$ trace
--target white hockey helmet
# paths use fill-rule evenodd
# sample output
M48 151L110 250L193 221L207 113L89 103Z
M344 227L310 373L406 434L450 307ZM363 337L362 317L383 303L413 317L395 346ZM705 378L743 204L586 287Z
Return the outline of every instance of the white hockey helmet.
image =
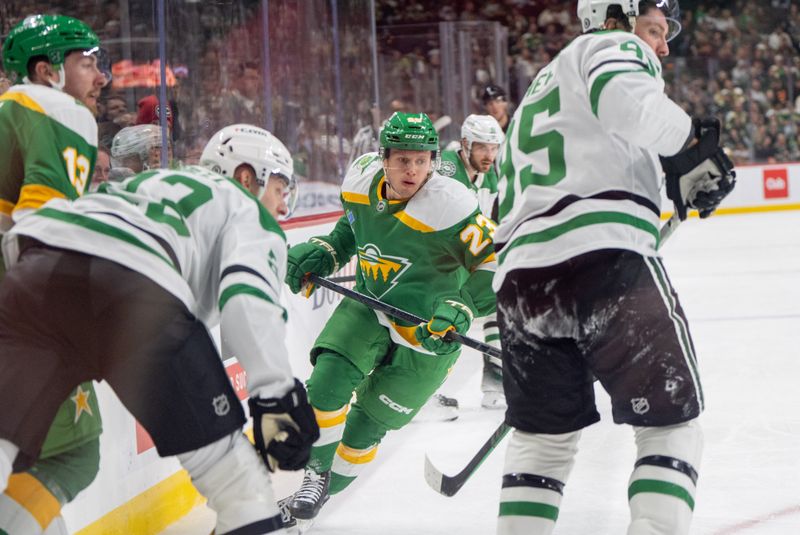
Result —
M121 168L130 167L129 162L125 161L130 157L135 156L139 158L142 168L146 169L150 168L149 155L151 147L161 147L161 131L158 125L143 124L126 127L120 130L114 137L112 141L111 152L111 159L112 167Z
M667 19L668 29L667 42L671 41L681 30L679 0L578 0L577 15L580 20L583 33L604 29L609 7L618 6L626 17L631 21L647 8L655 7L662 11Z
M463 121L461 129L461 138L467 140L467 149L471 150L473 142L501 145L504 140L504 133L501 127L495 118L490 115L485 115L471 114Z
M288 218L294 209L297 201L297 186L293 174L293 162L290 152L279 139L267 130L249 124L236 124L225 127L213 135L202 152L200 163L211 170L232 179L238 166L248 164L253 168L259 188L258 196L261 196L268 180L271 175L277 175L286 182L289 195L287 199L288 214L283 218Z

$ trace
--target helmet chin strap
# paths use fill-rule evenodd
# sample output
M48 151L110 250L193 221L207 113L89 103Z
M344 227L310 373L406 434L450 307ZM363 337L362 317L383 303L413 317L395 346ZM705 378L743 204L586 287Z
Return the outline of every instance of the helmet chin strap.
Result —
M58 82L56 82L51 79L47 80L50 86L53 88L63 92L66 80L65 70L64 67L64 63L61 63L58 70L59 78Z

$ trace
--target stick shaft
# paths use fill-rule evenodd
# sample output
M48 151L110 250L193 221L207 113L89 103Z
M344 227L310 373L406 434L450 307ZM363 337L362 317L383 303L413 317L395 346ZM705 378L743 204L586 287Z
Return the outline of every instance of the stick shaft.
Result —
M419 325L428 321L415 315L393 306L350 289L343 287L315 274L309 274L308 278L309 282L329 289L340 294L360 302L376 310L380 311L409 323ZM455 332L451 331L445 335L445 340L454 341L481 352L497 358L502 358L502 353L499 349Z

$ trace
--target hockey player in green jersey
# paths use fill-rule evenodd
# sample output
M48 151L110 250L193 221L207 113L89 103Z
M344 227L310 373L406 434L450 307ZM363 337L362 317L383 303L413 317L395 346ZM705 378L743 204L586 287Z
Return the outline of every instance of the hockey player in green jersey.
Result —
M495 160L505 136L498 122L490 115L480 115L474 114L468 116L462 124L461 131L460 150L443 150L438 173L456 179L476 194L482 214L493 219L492 210L497 194L497 177L495 169ZM502 384L502 362L498 358L485 355L481 387L483 394L481 405L489 409L505 409L505 401ZM496 315L494 313L483 319L484 340L489 344L500 348L500 339Z
M96 158L97 130L94 116L100 91L110 79L94 32L81 21L64 16L35 15L26 18L11 31L3 43L3 64L14 85L0 97L0 217L0 235L9 230L13 224L52 198L75 199L87 190ZM0 496L0 532L22 535L65 533L59 509L92 482L98 470L101 421L94 389L90 381L77 387L66 399L52 424L39 462L27 471L13 476L5 493Z
M505 422L514 428L506 453L497 531L499 535L549 535L553 532L583 429L600 420L595 401L595 378L610 397L614 423L631 425L636 451L626 495L631 513L626 535L686 535L690 529L703 444L698 418L705 405L688 321L659 255L661 198L659 190L663 183L681 220L689 207L698 210L702 218L710 215L735 185L735 173L719 142L719 121L691 118L664 93L661 59L669 53L668 41L680 31L678 0L579 0L576 7L585 34L572 41L533 80L514 115L500 160L499 224L495 238L499 265L494 281L503 354L503 378L508 407Z
M308 273L330 276L357 254L356 290L424 318L431 318L427 325L411 325L348 299L342 301L315 342L310 358L315 367L307 384L322 435L313 448L302 485L290 501L289 509L297 519L313 519L327 499L348 486L375 457L379 443L387 431L404 427L442 383L459 356L460 347L441 338L449 330L466 333L474 316L484 316L494 310L494 296L489 285L495 266L492 242L494 224L480 212L476 198L466 187L436 173L439 137L427 115L397 112L385 123L380 134L380 152L362 155L350 167L340 188L344 214L330 234L290 248L286 281L293 292L299 292ZM354 391L358 400L349 404Z
M293 185L291 156L281 142L265 130L249 125L234 125L222 130L207 143L200 166L146 171L119 183L105 183L97 192L72 201L54 199L16 224L2 242L11 265L0 289L0 405L16 409L0 411L0 489L4 486L12 462L24 467L36 458L49 423L65 393L85 379L106 380L121 401L151 435L160 456L176 455L216 514L215 534L285 534L267 469L298 470L305 465L319 430L303 384L293 378L285 342L286 312L280 304L287 254L285 237L275 218L288 211L284 195ZM255 449L241 431L246 417L225 370L208 328L219 326L223 355L235 355L246 372ZM243 167L263 181L256 198L233 180Z

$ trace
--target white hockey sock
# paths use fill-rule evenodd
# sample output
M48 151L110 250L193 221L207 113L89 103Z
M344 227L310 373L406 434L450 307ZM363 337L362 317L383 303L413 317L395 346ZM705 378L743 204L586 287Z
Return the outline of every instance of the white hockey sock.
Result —
M18 452L18 447L9 441L4 439L0 439L0 493L4 492L13 468L13 464Z
M223 535L244 527L249 527L248 533L272 533L285 535L280 515L271 485L269 474L264 464L252 446L241 433L236 433L195 451L177 456L180 461L190 474L194 485L208 500L208 506L217 513L216 534Z
M338 409L331 411L324 411L314 408L315 417L320 429L320 437L314 444L315 448L333 444L338 444L342 438L349 406L350 405L346 405Z
M688 535L694 506L697 477L702 450L702 432L696 419L686 423L665 427L636 427L637 461L630 479L628 493L631 518L628 535Z
M500 501L500 510L497 527L497 535L548 535L552 533L558 514L563 492L563 488L573 467L580 431L558 435L534 434L514 430L507 450Z

